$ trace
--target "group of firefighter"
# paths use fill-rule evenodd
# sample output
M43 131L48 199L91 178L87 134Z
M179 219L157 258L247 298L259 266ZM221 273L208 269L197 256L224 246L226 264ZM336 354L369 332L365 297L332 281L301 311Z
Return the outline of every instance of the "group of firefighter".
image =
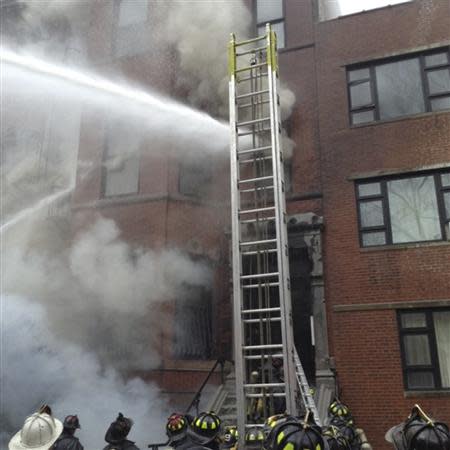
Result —
M174 413L167 419L166 432L169 440L165 445L155 444L148 447L167 447L177 450L236 450L243 444L247 450L362 450L371 448L355 427L353 418L347 406L335 398L329 407L328 425L322 428L316 424L310 412L301 418L286 414L278 414L268 418L262 426L250 426L246 431L244 439L240 442L236 426L223 426L221 419L213 412L203 412L194 417L187 414ZM9 441L9 450L83 450L83 447L74 432L81 427L77 415L68 415L62 423L53 416L50 406L44 405L39 411L26 419L23 428ZM402 423L391 428L386 435L386 440L391 443L396 450L450 450L450 433L447 425L432 419L416 404L407 419ZM127 439L133 424L133 420L120 413L111 424L105 434L106 446L103 450L139 450L133 441Z

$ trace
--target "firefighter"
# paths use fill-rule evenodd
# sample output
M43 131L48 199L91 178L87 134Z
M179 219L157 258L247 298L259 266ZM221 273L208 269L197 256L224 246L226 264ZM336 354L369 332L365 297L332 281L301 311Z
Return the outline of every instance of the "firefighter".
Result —
M105 441L109 444L103 448L105 450L139 450L135 443L131 441L126 439L133 425L133 421L129 418L124 417L122 413L119 412L118 416L115 421L111 423L105 435Z
M193 420L188 430L188 434L191 438L195 445L203 446L211 449L212 450L219 450L220 444L221 420L214 412L202 412Z
M237 450L238 442L239 439L237 427L235 426L230 426L226 427L225 431L222 437L222 442L221 449L224 449Z
M450 450L450 434L448 426L441 422L436 421L427 416L419 405L415 405L407 420L391 428L386 434L385 439L392 444L396 450Z
M276 427L276 433L273 445L270 449L271 450L322 450L328 449L321 434L321 429L315 425L310 425L306 419L304 422L295 422L287 421Z
M193 444L187 433L189 425L193 418L182 414L177 413L173 413L168 419L166 426L166 433L169 439L168 445L174 449L178 449L191 448Z
M21 430L13 436L8 445L9 450L27 450L31 449L36 450L49 450L61 433L63 429L63 424L57 419L53 417L51 409L48 405L44 405L39 411L28 417L27 417Z
M81 428L80 426L78 417L75 415L70 415L65 418L63 425L63 429L62 434L58 438L51 448L51 450L83 450L83 447L79 441L77 437L74 436L76 430Z

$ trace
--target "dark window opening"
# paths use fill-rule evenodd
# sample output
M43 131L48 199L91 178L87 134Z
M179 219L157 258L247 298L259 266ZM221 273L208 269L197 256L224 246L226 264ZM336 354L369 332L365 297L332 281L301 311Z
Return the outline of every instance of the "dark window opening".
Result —
M356 194L358 206L358 218L361 244L363 247L383 245L446 240L450 239L449 229L450 217L450 171L446 170L389 178L364 181L356 183Z
M450 109L450 59L449 46L440 49L409 56L350 67L347 70L347 76L350 116L350 121L352 125L382 120L386 120L409 115Z
M436 309L434 310L411 310L398 312L398 321L405 389L412 390L423 390L450 389L450 309Z
M179 192L184 195L200 198L206 197L211 188L211 184L213 176L212 169L212 165L209 160L201 164L198 162L188 160L181 162L179 168Z
M212 291L204 287L195 287L191 286L184 290L185 294L183 297L176 300L175 304L174 359L191 360L205 360L210 359L213 351L212 312Z

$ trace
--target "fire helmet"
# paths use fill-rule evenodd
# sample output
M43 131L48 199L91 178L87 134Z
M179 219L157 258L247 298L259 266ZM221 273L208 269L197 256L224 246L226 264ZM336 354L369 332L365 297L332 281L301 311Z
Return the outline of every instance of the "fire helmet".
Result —
M346 417L350 415L349 408L343 403L339 400L338 399L334 399L334 400L330 405L328 409L329 414L333 417Z
M260 428L256 427L252 427L246 432L245 439L245 444L246 448L262 448L265 440L265 436L263 432Z
M263 428L263 432L265 436L264 448L268 450L273 450L275 443L275 438L281 426L286 423L298 423L298 419L290 415L286 414L278 414L268 418L265 422Z
M105 435L105 441L111 444L115 444L119 443L124 440L127 436L132 427L133 423L132 419L124 417L123 414L119 412L118 416L114 422L112 422Z
M219 417L213 412L202 412L192 421L191 426L188 431L189 435L191 436L195 443L202 445L206 444L210 442L216 438L219 434L221 430L221 421Z
M187 419L183 414L174 413L167 419L166 429L166 433L170 440L170 442L176 442L182 439L186 436L188 425Z
M272 450L325 450L325 444L322 436L320 427L306 423L296 422L298 423L286 423L280 426L279 430L275 437L275 444Z
M70 430L81 429L81 427L77 415L68 415L64 420L63 427Z
M50 413L44 412L38 412L26 418L22 429L13 436L8 445L9 450L25 450L29 449L38 450L46 450L57 440L63 429L62 423L51 415L51 410L49 409Z
M237 428L234 426L228 426L230 427L226 427L224 433L222 437L223 443L222 448L231 448L236 446L238 442L239 437Z

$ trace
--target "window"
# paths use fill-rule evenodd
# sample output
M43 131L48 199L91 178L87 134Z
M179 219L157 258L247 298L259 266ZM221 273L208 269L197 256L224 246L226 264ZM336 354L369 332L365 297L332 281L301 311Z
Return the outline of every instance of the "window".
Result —
M182 194L199 198L206 196L211 187L212 176L211 161L205 160L201 165L197 162L189 161L183 161L179 167L179 192Z
M105 148L103 166L103 193L105 197L138 193L139 179L140 141L140 133L127 123L125 125L119 121L114 121L108 126L105 142Z
M195 287L191 286L186 288L186 297L177 300L175 306L175 316L174 357L178 359L210 359L213 347L212 320L212 291L204 287Z
M118 6L116 45L115 51L117 57L132 56L150 50L151 46L151 40L149 36L148 22L149 18L149 7L148 0L120 0Z
M399 311L398 318L405 388L409 390L440 389L450 389L450 309L437 309L435 310L417 310Z
M257 30L259 35L264 35L266 23L271 23L273 31L275 31L277 38L277 45L279 49L285 48L285 27L283 5L283 0L257 0L256 5Z
M439 171L401 177L362 181L356 184L356 190L360 236L360 242L363 247L414 242L450 240L449 226L450 220L450 171Z
M347 75L351 124L355 125L380 120L385 120L420 113L450 109L450 60L449 47L439 49L429 52L394 60L384 61L348 68Z

